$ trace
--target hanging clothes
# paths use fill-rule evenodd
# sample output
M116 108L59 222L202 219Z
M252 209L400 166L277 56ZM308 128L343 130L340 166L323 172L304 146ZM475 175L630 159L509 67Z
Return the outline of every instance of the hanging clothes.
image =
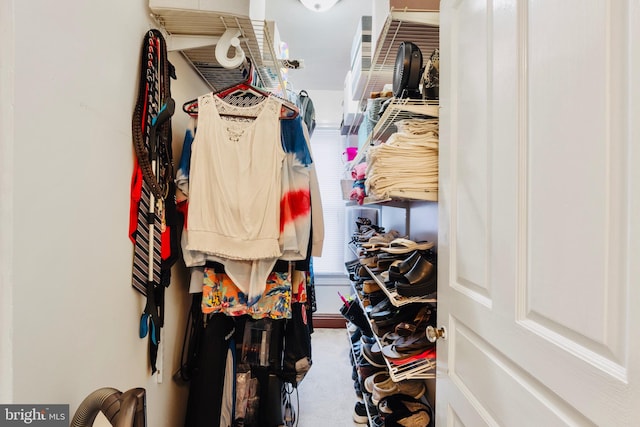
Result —
M198 119L189 121L175 183L185 199L178 205L186 219L182 235L183 259L191 271L190 292L200 294L205 330L220 324L222 315L240 325L246 322L266 321L282 332L293 316L293 306L303 310L313 295L311 283L311 256L321 256L324 234L324 227L319 188L311 153L308 133L301 118L283 120L278 100L269 96L254 105L239 107L213 94L207 94L197 99ZM280 334L270 338L272 345L280 345L273 353L275 365L251 371L258 377L260 385L260 420L281 418L280 397L284 336ZM202 385L201 378L191 384L187 422L205 417L216 422L224 407L218 396L208 396L207 401L198 400ZM201 372L214 378L211 369L223 372L227 359L209 349L214 359L205 362L203 351L199 356L206 369ZM205 406L213 402L217 411L214 415ZM235 394L226 390L223 397Z
M283 254L280 259L296 260L294 268L294 296L303 295L293 300L306 303L306 293L296 292L298 282L309 282L310 256L321 256L324 236L324 227L321 201L318 183L309 143L309 136L300 117L294 119L280 121L281 143L285 156L282 172L282 186L280 198L280 236L279 241ZM179 208L187 219L189 207L192 146L197 131L198 119L191 117L186 130L178 171L176 175L176 185L182 194L183 201L179 204ZM203 293L204 274L203 266L209 261L217 261L218 257L202 252L188 249L189 224L187 220L182 235L182 251L185 264L191 268L191 276L190 293ZM235 297L238 292L244 294L241 288L226 286L222 288L225 292L220 296L222 301L233 301L236 305L240 300ZM262 297L250 302L244 296L241 300L246 304L246 313L253 313L254 318L264 310L253 311L248 305L260 304L260 299L268 293L266 286ZM207 307L211 305L211 300L203 301L203 306ZM288 269L280 267L273 270L282 272ZM274 318L273 312L269 312L268 316Z
M230 354L229 350L235 347L233 339L236 325L232 318L219 314L209 319L208 327L204 328L202 339L194 369L190 379L190 390L187 405L185 427L206 427L219 426L223 408L223 403L225 396L231 394L225 386L228 373L226 368Z
M213 268L205 267L203 287L202 310L204 314L219 312L232 316L249 315L253 318L270 318L279 319L291 317L291 302L292 286L289 272L271 272L266 282L265 291L256 304L249 305L245 294L241 292L237 286L226 273L219 273Z
M291 270L288 263L279 262L280 266L277 265L268 277L264 292L259 300L253 305L248 304L247 297L236 285L227 274L223 272L221 266L216 263L204 268L201 290L202 294L202 310L203 314L223 313L229 316L238 316L247 315L255 319L267 318L276 319L290 319L292 315L292 303L307 303L307 271Z
M201 252L214 257L225 266L226 272L252 301L262 294L268 276L281 253L279 242L280 209L279 204L281 185L282 165L285 155L280 142L280 102L270 96L254 107L238 107L227 103L211 93L199 98L199 128L192 145L190 173L187 250ZM222 119L219 109L235 112L241 110L244 116L249 109L256 119L246 121L240 120Z

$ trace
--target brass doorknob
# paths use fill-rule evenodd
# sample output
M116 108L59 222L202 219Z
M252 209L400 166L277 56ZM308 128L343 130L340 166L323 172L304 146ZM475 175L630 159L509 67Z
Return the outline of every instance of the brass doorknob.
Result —
M434 328L433 326L428 326L426 329L426 335L429 341L432 342L436 342L437 339L441 338L445 340L447 336L446 329L445 327Z

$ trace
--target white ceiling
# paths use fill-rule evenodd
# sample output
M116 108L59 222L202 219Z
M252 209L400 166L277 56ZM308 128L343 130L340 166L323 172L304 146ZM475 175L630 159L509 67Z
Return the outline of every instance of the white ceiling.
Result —
M307 9L297 0L266 0L266 19L275 21L281 40L288 44L290 59L304 59L304 69L289 70L289 80L293 83L293 91L314 90L342 91L346 74L350 67L351 46L361 17L372 13L372 0L340 0L331 10L324 12L314 12Z

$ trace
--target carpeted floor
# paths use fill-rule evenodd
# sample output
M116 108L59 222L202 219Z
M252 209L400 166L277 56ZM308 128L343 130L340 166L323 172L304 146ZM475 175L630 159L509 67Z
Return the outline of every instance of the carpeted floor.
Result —
M316 329L312 335L312 357L313 365L299 387L299 408L297 413L298 427L348 427L359 426L353 422L352 417L356 399L352 377L352 369L349 356L350 350L349 340L346 329Z

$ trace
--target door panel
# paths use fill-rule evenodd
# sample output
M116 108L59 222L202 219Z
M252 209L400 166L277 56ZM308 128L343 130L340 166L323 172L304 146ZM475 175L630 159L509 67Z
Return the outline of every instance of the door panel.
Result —
M490 109L477 109L478 105L488 100L489 95L487 83L489 67L487 66L489 55L487 43L488 34L486 20L478 18L484 13L471 2L466 2L460 5L460 22L465 24L457 26L456 43L460 56L471 59L476 66L456 68L456 75L452 76L459 94L465 94L458 104L455 112L457 120L464 120L465 126L456 129L458 141L465 145L459 150L452 166L453 178L458 182L464 182L465 186L458 186L452 195L455 208L455 221L451 225L455 230L455 249L458 254L454 268L456 279L455 284L458 290L487 305L491 305L488 258L487 220L489 171L490 164L486 161L490 146L488 128Z
M624 8L612 8L611 2L594 2L586 9L581 1L570 1L560 7L549 7L548 1L529 3L528 18L520 32L526 40L520 53L527 56L527 67L520 70L526 91L521 103L528 113L519 125L528 130L522 148L527 154L527 163L520 171L519 181L523 183L525 206L520 207L519 217L526 218L526 235L521 243L527 256L522 316L544 328L568 338L574 343L610 355L622 355L621 338L625 332L620 320L625 318L624 299L617 290L626 259L620 259L621 238L627 235L621 220L625 202L616 191L621 183L619 173L624 177L624 147L615 147L616 135L612 135L612 118L619 110L615 93L609 92L624 73L625 58L611 58L611 52L625 43L621 33L614 30ZM581 264L553 262L558 258L570 258L577 253L581 254ZM571 31L566 31L565 22L572 22ZM540 206L556 208L540 210Z
M476 409L483 414L489 425L500 425L515 426L526 425L553 426L562 425L569 421L573 424L588 426L593 424L582 415L561 401L557 400L542 383L514 363L500 351L470 329L452 318L450 324L452 330L450 348L455 363L450 368L449 374L454 384L468 396ZM524 420L531 420L524 424Z
M466 0L441 2L439 261L438 323L448 328L448 340L438 342L437 425L546 426L577 425L626 426L640 419L638 376L640 365L640 312L629 305L640 298L638 289L640 225L640 184L638 138L640 89L632 77L640 74L639 31L634 27L640 15L637 2L539 0L535 1Z

